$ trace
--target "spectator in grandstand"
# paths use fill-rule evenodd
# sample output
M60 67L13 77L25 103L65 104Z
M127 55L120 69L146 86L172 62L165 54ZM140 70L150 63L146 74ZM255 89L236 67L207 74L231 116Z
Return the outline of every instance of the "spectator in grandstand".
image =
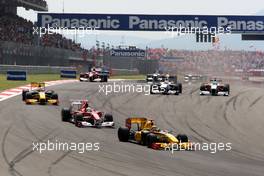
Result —
M227 50L221 51L217 50L199 51L175 50L153 49L148 50L148 56L152 59L159 59L163 56L177 57L181 57L185 58L183 62L177 63L177 69L185 71L187 70L200 73L207 72L212 72L210 73L217 72L221 73L228 72L233 72L237 69L247 70L252 69L264 69L264 53L259 51L258 52L246 51L237 51ZM168 67L174 67L176 66L170 63L166 63L162 62L161 65Z
M5 15L0 17L0 32L1 30L0 36L0 40L5 41L11 41L19 43L32 44L32 40L33 36L32 32L33 24L30 22L24 19L14 15Z
M16 15L6 14L2 16L0 16L0 41L9 41L13 42L26 44L31 45L37 45L37 43L34 39L34 37L40 38L38 37L40 36L34 36L33 33L33 23ZM66 49L78 52L83 52L84 50L81 46L80 44L76 43L70 39L67 39L60 34L54 34L50 35L46 34L42 38L38 39L40 40L39 44L43 46L48 47L59 48Z
M79 44L77 44L70 39L67 39L60 34L59 34L53 33L55 34L46 34L42 36L41 41L41 45L46 47L50 47L59 48L68 49L74 51L82 51L81 45Z

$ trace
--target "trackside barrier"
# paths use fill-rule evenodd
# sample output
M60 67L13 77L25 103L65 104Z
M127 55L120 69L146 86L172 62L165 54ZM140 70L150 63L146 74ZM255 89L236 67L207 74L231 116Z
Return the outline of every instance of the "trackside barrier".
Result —
M77 72L72 70L61 70L61 78L77 78Z
M20 71L26 71L28 75L33 74L60 74L61 70L76 70L76 67L72 67L56 66L41 66L23 65L1 65L0 63L0 74L6 74L8 70L9 71L15 70ZM1 43L0 41L0 45L1 47Z
M25 71L7 71L7 80L11 80L26 81L27 79L27 72Z

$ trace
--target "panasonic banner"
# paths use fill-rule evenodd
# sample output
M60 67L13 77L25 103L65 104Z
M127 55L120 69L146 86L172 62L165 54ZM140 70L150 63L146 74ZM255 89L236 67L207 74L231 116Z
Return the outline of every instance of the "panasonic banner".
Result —
M117 30L126 31L165 31L170 29L183 27L188 28L201 28L205 27L210 28L215 28L225 31L223 32L242 33L264 33L264 16L230 16L198 15L148 15L126 14L74 14L42 13L38 13L38 27L45 28L50 27L54 28L75 29L93 28L99 30L109 30L113 31Z
M113 49L110 51L110 55L114 57L145 57L146 55L145 50L136 49L135 51L135 49L131 50L125 49Z

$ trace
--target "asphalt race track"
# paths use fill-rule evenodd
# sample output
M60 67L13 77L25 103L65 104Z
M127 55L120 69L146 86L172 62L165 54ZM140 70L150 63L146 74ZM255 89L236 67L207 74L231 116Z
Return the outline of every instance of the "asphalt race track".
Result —
M5 176L11 175L18 176L100 176L152 176L156 175L169 176L263 176L264 170L264 105L264 93L263 88L252 85L242 85L238 83L231 84L231 95L227 97L198 96L199 84L183 85L183 94L179 96L153 95L147 96L142 93L127 93L113 94L106 96L98 92L100 83L71 83L52 87L58 93L61 102L60 106L25 105L19 96L0 102L0 138L1 142L0 175ZM136 144L119 142L117 136L117 129L76 128L73 124L61 122L60 110L64 106L69 106L69 99L81 99L88 98L96 108L113 114L117 127L124 124L125 119L130 116L144 116L154 118L160 128L171 130L175 133L186 133L193 142L217 142L232 143L232 151L219 151L213 154L208 151L176 151L172 154L168 151L156 151ZM41 154L36 151L32 151L32 142L48 141L46 140L56 140L66 142L83 142L100 143L100 151L89 151L82 154L74 151L46 151Z

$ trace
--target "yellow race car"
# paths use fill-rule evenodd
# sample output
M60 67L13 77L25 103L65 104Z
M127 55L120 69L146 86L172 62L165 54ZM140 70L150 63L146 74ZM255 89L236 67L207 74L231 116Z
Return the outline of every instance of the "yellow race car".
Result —
M137 117L134 117L126 119L126 127L120 127L118 130L118 135L119 141L124 142L128 142L128 141L136 143L147 146L150 148L158 150L169 150L173 148L177 148L180 150L192 150L192 144L189 140L187 136L185 135L180 134L176 136L167 131L161 130L156 126L153 120L149 120L146 118Z
M45 83L41 83L33 82L31 84L31 89L24 89L22 92L22 100L27 104L36 104L47 105L45 104L58 105L59 103L58 96L57 92L56 94L53 90L45 90Z

